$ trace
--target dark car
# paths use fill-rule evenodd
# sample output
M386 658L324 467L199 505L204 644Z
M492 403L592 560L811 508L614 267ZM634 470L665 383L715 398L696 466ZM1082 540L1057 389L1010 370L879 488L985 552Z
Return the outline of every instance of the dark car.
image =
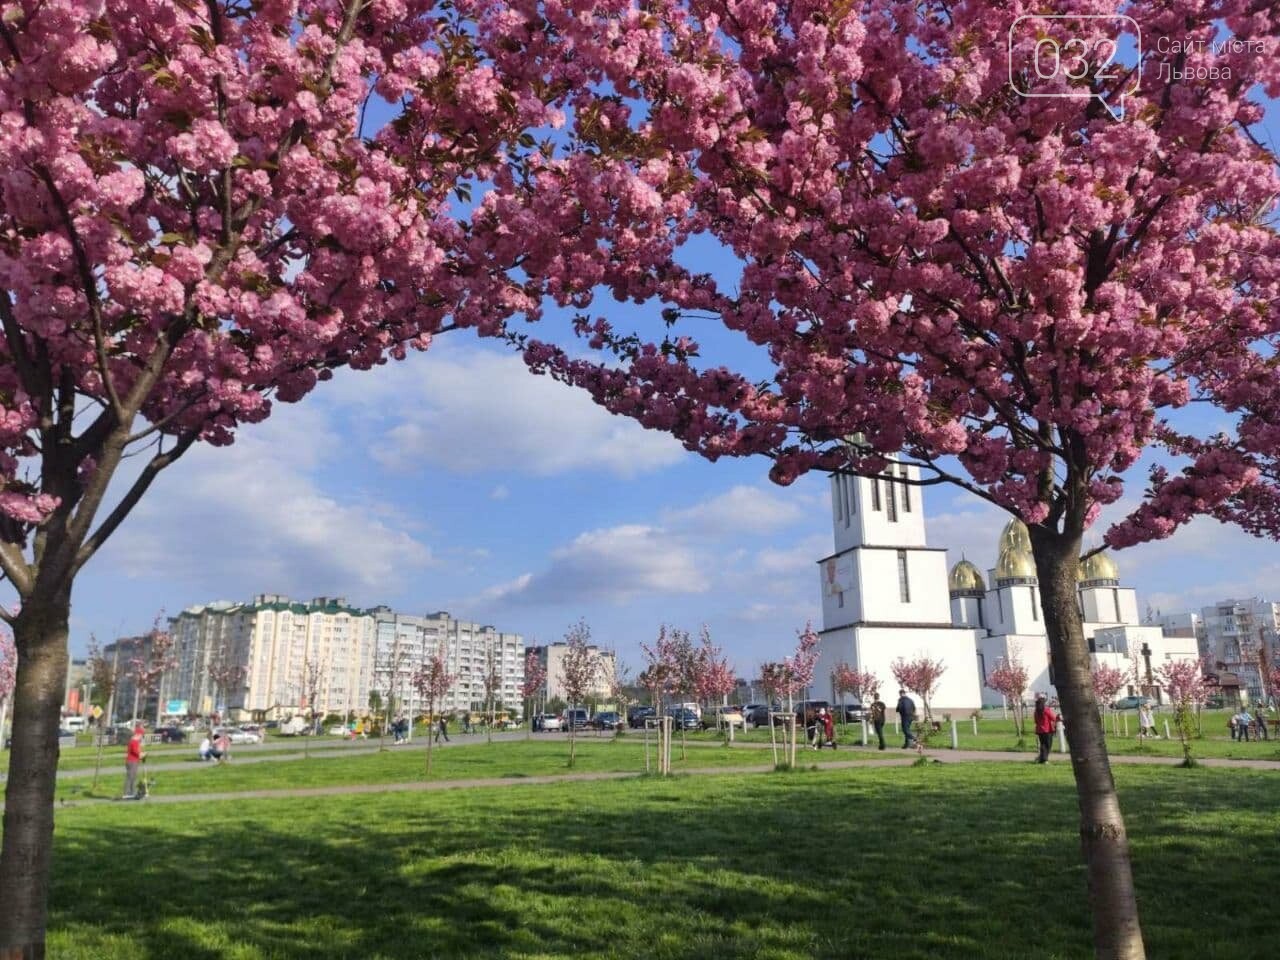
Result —
M636 706L629 709L627 713L627 722L630 727L638 729L645 727L646 720L656 716L656 712L652 707L646 706Z
M769 727L771 712L780 712L780 705L758 704L749 704L743 708L743 715L746 724L754 728Z
M563 715L564 729L568 730L571 726L574 730L584 730L588 728L589 724L589 719L587 710L582 708L566 709Z
M689 708L673 707L666 711L673 721L673 729L696 730L700 728L701 724L698 714Z
M184 743L187 739L186 733L176 726L166 726L158 728L154 733L159 743Z
M591 721L591 727L598 730L614 730L619 729L624 725L620 714L614 711L599 712Z

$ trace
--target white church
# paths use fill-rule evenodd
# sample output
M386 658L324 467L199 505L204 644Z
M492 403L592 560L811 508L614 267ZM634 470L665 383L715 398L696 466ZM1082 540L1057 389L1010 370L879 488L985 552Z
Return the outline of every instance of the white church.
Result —
M969 712L983 705L1001 705L1002 696L985 685L987 673L1012 654L1018 655L1029 674L1028 692L1055 695L1029 533L1020 520L1010 520L993 546L997 561L984 578L977 565L964 558L947 571L946 548L927 545L923 489L901 481L919 481L919 469L893 462L883 476L872 478L837 475L831 477L835 553L818 561L822 588L823 626L813 693L837 703L833 677L838 663L872 671L881 680L881 694L891 705L898 689L890 665L894 659L928 656L947 665L930 707L939 712ZM1121 586L1117 565L1106 553L1098 553L1082 564L1078 595L1093 663L1109 663L1127 676L1137 675L1162 700L1157 672L1167 660L1199 657L1195 638L1166 637L1159 626L1140 624L1135 589Z

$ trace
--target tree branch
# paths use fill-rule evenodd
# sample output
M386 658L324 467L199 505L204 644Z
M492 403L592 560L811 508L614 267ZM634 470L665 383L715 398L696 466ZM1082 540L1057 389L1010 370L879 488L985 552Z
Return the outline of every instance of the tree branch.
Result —
M75 566L77 570L84 565L111 535L137 504L160 472L181 457L198 438L198 432L192 431L179 438L175 446L166 452L157 453L150 461L122 499L93 534L87 538L76 554Z

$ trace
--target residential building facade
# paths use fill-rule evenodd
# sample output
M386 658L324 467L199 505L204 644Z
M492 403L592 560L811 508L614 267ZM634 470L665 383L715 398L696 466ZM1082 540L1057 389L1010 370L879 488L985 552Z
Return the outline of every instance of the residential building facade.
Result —
M176 667L166 678L169 699L186 703L188 713L204 715L217 714L231 720L272 719L307 713L365 715L373 679L375 647L375 620L368 612L352 607L341 597L317 597L304 604L276 594L259 594L249 603L220 602L188 608L169 622L175 638ZM308 703L312 673L315 680L314 703ZM228 667L239 672L228 678Z
M1203 624L1203 651L1206 659L1213 668L1236 674L1243 689L1251 701L1258 702L1277 695L1265 681L1272 668L1280 661L1280 604L1255 598L1227 599L1201 609L1200 618Z
M540 698L544 704L551 700L568 700L564 682L564 658L569 651L569 645L563 641L550 644L530 647L536 654L545 672L544 687ZM588 645L592 657L596 660L595 683L588 695L588 699L597 702L611 698L617 674L617 661L615 652L593 645Z
M494 627L456 619L444 610L421 616L399 613L384 605L370 610L376 624L375 685L383 699L390 696L400 708L418 712L419 699L412 685L412 676L425 660L443 646L453 683L442 704L436 705L435 712L483 711L486 707L485 676L491 655L499 680L494 697L496 705L520 713L524 675L524 642L520 634L501 632Z

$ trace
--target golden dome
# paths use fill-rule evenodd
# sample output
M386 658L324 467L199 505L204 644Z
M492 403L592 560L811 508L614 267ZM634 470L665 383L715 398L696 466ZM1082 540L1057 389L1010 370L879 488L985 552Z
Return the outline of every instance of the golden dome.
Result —
M1006 546L1001 550L996 568L995 575L998 582L1007 580L1036 579L1036 569L1034 559L1030 549L1017 549Z
M985 583L978 568L972 562L963 559L954 565L949 574L949 589L951 593L958 593L975 591L985 593Z
M1020 519L1014 518L1007 523L1000 536L997 546L997 554L1002 554L1006 548L1030 553L1032 549L1029 533L1026 526Z
M1083 582L1100 581L1119 581L1118 565L1105 551L1091 556L1080 565L1079 579Z

